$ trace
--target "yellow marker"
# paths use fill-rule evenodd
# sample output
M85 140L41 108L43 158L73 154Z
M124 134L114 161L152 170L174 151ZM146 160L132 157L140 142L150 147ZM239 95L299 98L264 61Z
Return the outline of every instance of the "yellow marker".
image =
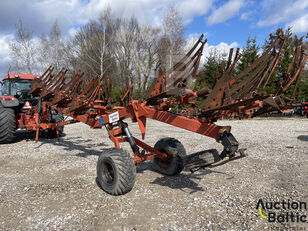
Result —
M266 218L268 217L262 214L262 210L260 208L259 210L259 214L260 212L261 217Z

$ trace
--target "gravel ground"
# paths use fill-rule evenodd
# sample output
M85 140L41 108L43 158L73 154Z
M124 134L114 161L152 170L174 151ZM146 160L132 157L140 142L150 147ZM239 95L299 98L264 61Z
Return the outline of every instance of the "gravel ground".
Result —
M65 135L60 142L50 139L42 139L35 143L33 135L19 132L16 143L0 145L0 230L209 230L254 230L275 229L308 230L308 223L270 223L259 215L255 205L260 198L266 201L286 200L308 202L308 119L294 119L259 119L249 120L219 121L218 125L231 125L233 134L239 142L241 148L247 148L248 157L211 169L204 169L192 174L188 171L181 172L180 176L168 177L155 172L150 162L138 164L136 182L132 191L126 195L115 197L105 193L96 185L96 162L100 153L113 146L104 129L94 130L83 124L75 124L65 127ZM158 139L165 137L174 137L182 142L188 153L214 148L221 150L221 145L209 138L154 121L148 120L146 142L153 146ZM137 124L131 124L130 128L133 134L140 138ZM123 148L128 149L128 145L124 143Z

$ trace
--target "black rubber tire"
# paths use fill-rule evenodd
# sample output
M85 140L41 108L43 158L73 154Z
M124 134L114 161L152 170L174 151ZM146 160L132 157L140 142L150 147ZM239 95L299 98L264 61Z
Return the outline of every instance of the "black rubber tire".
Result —
M11 108L6 108L1 105L0 106L0 143L2 144L6 143L10 143L14 140L15 136L16 124L15 113L13 109Z
M50 121L51 123L55 123L59 122L64 121L64 117L62 113L62 112L54 110L51 111ZM56 129L47 129L49 130L45 130L41 131L41 136L47 138L57 138L57 136ZM64 127L65 126L60 126L59 128L58 126L59 137L61 137L63 133Z
M117 196L125 194L132 190L135 182L136 174L136 168L133 160L130 154L126 151L122 149L117 148L113 148L103 152L99 157L97 164L97 182L102 189L109 194Z
M181 142L176 139L172 138L164 138L160 140L155 144L154 148L161 152L162 152L170 156L169 162L157 158L153 160L154 164L154 166L157 170L163 174L171 176L173 175L177 175L183 170L184 166L183 160L182 158L186 156L186 151L184 147L181 143ZM175 152L176 154L177 155L173 156Z

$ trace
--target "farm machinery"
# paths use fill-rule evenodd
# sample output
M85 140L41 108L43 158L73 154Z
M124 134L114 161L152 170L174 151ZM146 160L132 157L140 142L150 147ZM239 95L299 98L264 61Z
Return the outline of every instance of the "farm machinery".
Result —
M0 143L8 143L13 141L16 128L17 129L24 129L28 131L35 131L37 122L36 119L41 119L42 117L35 116L35 110L40 109L41 111L41 101L38 97L34 97L28 93L31 89L32 83L35 79L40 77L38 75L14 73L6 75L2 81L2 96L0 96ZM48 119L51 123L60 122L64 118L61 112L53 109L48 112ZM41 131L41 135L45 137L56 138L57 136L55 128L47 128ZM58 132L62 133L64 127L59 127Z
M236 63L240 58L239 48L233 55L234 50L230 49L228 61L222 64L222 72L213 89L204 88L196 91L187 88L195 78L197 73L203 49L206 42L202 35L187 54L169 70L154 79L146 94L138 99L133 99L132 94L134 86L133 80L126 84L120 106L113 105L111 98L111 79L100 76L86 78L79 70L68 76L65 68L53 75L54 68L50 66L42 75L34 79L28 94L37 99L37 103L27 113L32 115L31 119L24 125L27 129L35 131L37 140L40 132L48 131L60 136L59 130L65 125L78 122L82 122L93 128L106 128L110 139L116 147L103 152L99 157L97 164L97 182L104 191L112 195L121 195L130 191L135 183L136 169L135 165L145 161L152 160L157 170L166 175L177 175L185 168L195 171L205 167L212 168L246 156L244 149L239 149L239 144L231 132L231 126L219 126L214 123L219 119L228 116L243 118L248 116L245 112L250 109L258 106L258 110L254 112L253 116L272 110L280 110L287 102L280 96L293 82L297 82L301 71L308 58L302 48L297 48L293 65L290 65L290 75L277 86L276 94L268 95L263 92L278 63L286 38L279 36L255 62L243 71L235 75L234 71ZM173 138L162 138L152 147L144 142L146 131L146 122L148 118L155 120L212 138L223 145L223 150L220 154L216 149L205 150L188 155L181 142ZM129 118L139 124L142 140L134 137L124 119ZM120 148L120 144L127 141L131 147L132 153ZM70 119L54 121L53 114L66 115ZM180 109L177 113L172 109L175 105ZM199 106L196 101L202 101Z

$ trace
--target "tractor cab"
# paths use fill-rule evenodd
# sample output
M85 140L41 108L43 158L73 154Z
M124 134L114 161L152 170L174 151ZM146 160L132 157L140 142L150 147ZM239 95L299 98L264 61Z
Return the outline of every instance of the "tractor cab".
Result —
M2 94L1 98L6 97L12 97L16 98L19 102L19 104L23 104L27 102L32 104L32 103L36 104L37 103L37 99L28 94L31 88L33 80L39 77L39 75L26 74L16 73L11 73L9 74L4 76L2 80Z

